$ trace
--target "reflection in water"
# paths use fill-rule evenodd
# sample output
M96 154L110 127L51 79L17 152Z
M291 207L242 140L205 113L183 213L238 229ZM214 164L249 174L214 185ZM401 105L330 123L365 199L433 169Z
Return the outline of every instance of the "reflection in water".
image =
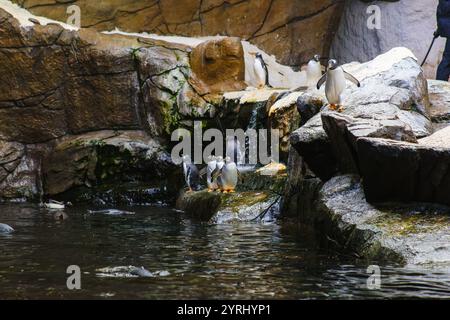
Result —
M156 208L124 208L136 215L113 216L87 214L86 208L66 208L67 219L54 219L55 213L37 207L25 205L1 205L0 210L0 222L13 226L17 231L11 235L0 235L0 298L115 298L181 299L186 298L283 299L419 297L450 297L450 285L449 272L438 273L392 268L382 268L382 291L369 291L366 286L366 266L344 265L342 261L317 251L307 238L291 231L287 233L281 225L250 223L217 225L195 222L172 210ZM75 292L66 289L66 268L70 265L79 265L82 271L82 290ZM127 277L125 266L143 267L151 273L151 277ZM112 271L124 271L116 274Z

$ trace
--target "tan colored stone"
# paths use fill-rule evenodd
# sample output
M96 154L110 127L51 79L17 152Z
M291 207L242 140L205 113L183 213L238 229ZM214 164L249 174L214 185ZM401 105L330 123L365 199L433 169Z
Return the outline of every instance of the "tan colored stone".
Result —
M202 95L204 94L221 92L242 90L246 88L245 79L245 68L243 47L239 38L223 38L225 39L207 41L194 48L191 54L191 66L193 74L190 82L198 93Z

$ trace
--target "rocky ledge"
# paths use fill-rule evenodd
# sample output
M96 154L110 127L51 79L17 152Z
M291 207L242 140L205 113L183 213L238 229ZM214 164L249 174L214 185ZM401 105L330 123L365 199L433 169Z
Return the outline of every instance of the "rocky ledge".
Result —
M288 169L289 177L282 206L284 217L294 217L304 224L311 225L322 243L359 258L418 265L450 265L449 227L450 161L450 133L446 119L448 90L445 83L426 80L415 58L410 51L404 48L396 48L364 64L352 63L342 67L361 81L361 89L349 85L344 94L344 113L330 112L327 107L312 108L321 98L321 91L314 96L303 95L297 102L298 111L316 110L316 114L309 112L309 119L290 135L291 146Z

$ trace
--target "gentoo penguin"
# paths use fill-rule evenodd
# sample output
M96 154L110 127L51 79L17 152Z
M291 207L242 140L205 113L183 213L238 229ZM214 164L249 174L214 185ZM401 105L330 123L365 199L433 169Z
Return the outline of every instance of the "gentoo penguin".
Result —
M271 86L269 82L269 75L268 68L261 54L262 53L256 53L256 56L254 64L254 70L256 78L258 88L263 88L264 86L271 87Z
M222 169L221 171L222 189L224 193L233 192L234 192L235 189L238 183L239 173L235 162L232 161L230 157L226 157L225 160L225 164Z
M6 224L0 223L0 233L7 234L7 233L11 233L15 231L12 227Z
M320 61L320 55L316 54L309 62L307 66L306 73L307 71L307 81L308 87L314 87L320 79L322 76L322 67Z
M216 180L215 182L212 175L217 166L217 157L213 156L210 156L206 171L207 179L208 192L210 192L214 191L218 189L218 185Z
M317 84L318 91L322 85L326 82L325 89L325 93L328 101L330 105L330 110L337 110L341 113L343 111L342 102L342 94L346 88L346 79L354 83L359 87L361 86L359 81L355 77L344 71L342 67L338 65L337 61L333 59L329 60L327 72L321 77Z
M183 156L183 168L185 180L190 192L199 190L199 185L200 179L199 172L197 168L193 163L192 165L191 159L188 155L184 155L186 156Z
M224 160L222 156L217 156L219 157L216 157L217 162L216 163L216 167L214 171L213 169L212 175L212 179L213 183L217 184L217 190L223 191L223 183L221 175L221 172L225 164Z

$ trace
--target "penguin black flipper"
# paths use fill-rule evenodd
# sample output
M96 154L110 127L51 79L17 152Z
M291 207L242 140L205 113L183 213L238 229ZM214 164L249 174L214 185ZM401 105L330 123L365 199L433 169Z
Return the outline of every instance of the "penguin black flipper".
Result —
M319 90L322 85L326 82L327 78L327 73L325 73L319 80L317 84L317 90Z
M346 79L352 82L356 85L358 86L356 87L361 87L361 84L360 83L355 77L348 73L344 70L344 74Z
M269 77L269 73L267 65L263 58L261 56L260 61L261 59L261 63L266 75L265 85L270 88L274 88L270 85Z
M200 177L199 172L197 168L194 164L190 164L187 169L187 177L188 187L191 189L196 191L199 190L200 184Z

